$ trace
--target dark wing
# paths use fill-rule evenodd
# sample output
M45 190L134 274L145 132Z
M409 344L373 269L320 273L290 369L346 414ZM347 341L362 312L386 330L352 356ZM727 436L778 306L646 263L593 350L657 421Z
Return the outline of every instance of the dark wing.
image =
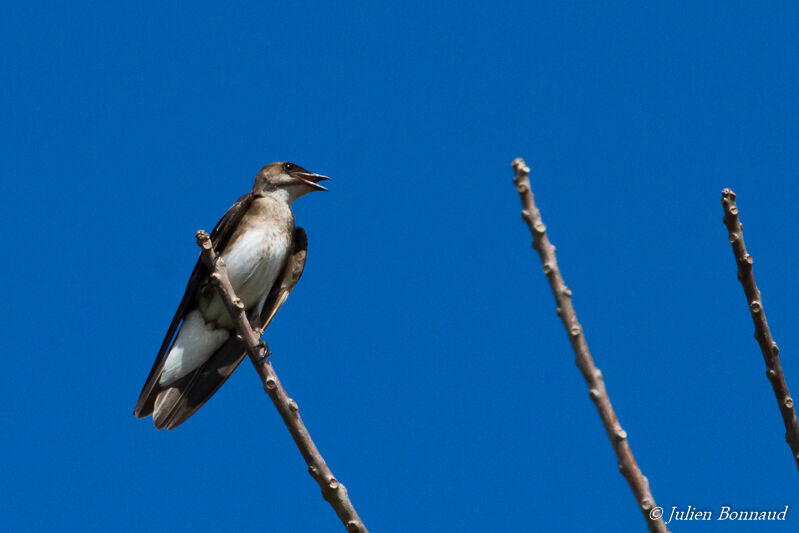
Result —
M171 384L169 388L160 392L155 402L154 422L157 428L173 429L185 421L201 407L224 383L245 357L246 353L245 345L239 340L237 335L232 335L224 345L217 350L206 363L190 374ZM280 277L276 281L266 300L261 313L251 325L264 331L270 323L302 275L307 255L307 238L303 228L295 228L292 254L288 259Z
M141 419L153 413L156 398L160 389L158 384L166 354L172 343L179 326L193 301L197 292L208 275L208 270L199 258L188 281L188 283L182 299L174 315L160 348L156 359L134 409L134 415ZM223 250L242 217L252 203L253 195L249 193L240 198L225 214L212 230L211 239L216 252Z
M252 193L247 193L239 198L223 216L213 229L210 237L214 246L215 251L220 252L225 249L227 243L233 234L241 219L252 203L255 197Z
M264 332L288 297L290 293L301 277L304 270L307 254L308 241L305 231L300 227L295 227L293 235L293 251L280 278L273 287L263 307L257 323L252 325Z
M207 401L221 386L239 365L245 355L245 347L235 333L199 368L180 379L172 383L166 388L159 391L156 397L153 418L154 425L159 430L164 428L172 429L187 419Z

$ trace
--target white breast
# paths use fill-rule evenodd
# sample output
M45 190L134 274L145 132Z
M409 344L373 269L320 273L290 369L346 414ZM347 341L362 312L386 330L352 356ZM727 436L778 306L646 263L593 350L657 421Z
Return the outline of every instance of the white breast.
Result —
M265 224L260 227L254 228L241 235L223 256L233 288L237 296L242 299L247 309L262 303L284 266L290 244L288 234L271 224Z
M229 245L222 256L227 266L227 272L236 295L242 300L247 310L255 308L259 313L269 292L282 270L291 244L289 234L280 225L267 222L252 225ZM228 314L215 290L211 300L201 303L200 309L206 321L215 322L220 327L229 329L233 327Z

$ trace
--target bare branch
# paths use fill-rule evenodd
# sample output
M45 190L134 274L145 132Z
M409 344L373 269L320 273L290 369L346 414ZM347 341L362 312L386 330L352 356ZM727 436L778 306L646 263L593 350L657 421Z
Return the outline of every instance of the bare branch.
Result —
M361 520L349 499L346 487L334 477L311 438L300 417L296 402L286 394L268 358L270 354L268 347L259 337L250 325L246 315L243 303L236 296L228 276L224 262L221 257L217 258L209 236L205 231L199 230L196 235L197 241L202 250L201 255L205 265L209 268L211 281L216 287L229 313L239 335L245 343L249 357L262 381L266 392L274 404L307 464L309 472L320 487L323 497L332 507L349 532L368 533L367 529Z
M594 403L617 457L619 469L629 485L651 532L668 532L666 526L656 507L647 479L641 472L636 462L627 439L627 434L622 428L613 409L606 389L601 371L595 366L571 300L572 292L565 284L555 257L555 248L549 240L539 211L534 201L529 179L529 169L521 158L516 158L511 165L515 172L514 182L517 188L523 208L522 217L529 227L533 237L533 247L539 255L557 305L557 312L566 330L576 357L576 364L581 372L589 390L589 396Z
M725 213L723 221L729 232L729 238L738 268L738 279L743 287L755 328L755 338L760 346L767 369L766 374L771 383L786 429L786 441L790 447L798 469L799 467L799 425L793 403L782 370L779 355L779 349L770 332L760 294L753 273L753 259L747 252L744 242L741 223L739 219L735 193L726 187L722 192L722 205Z

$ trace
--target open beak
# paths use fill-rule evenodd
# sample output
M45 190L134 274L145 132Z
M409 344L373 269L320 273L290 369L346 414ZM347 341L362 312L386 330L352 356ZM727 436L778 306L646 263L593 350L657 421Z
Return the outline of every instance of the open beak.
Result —
M330 177L318 174L308 172L294 173L293 177L315 190L327 191L327 188L318 183L325 180L330 180Z

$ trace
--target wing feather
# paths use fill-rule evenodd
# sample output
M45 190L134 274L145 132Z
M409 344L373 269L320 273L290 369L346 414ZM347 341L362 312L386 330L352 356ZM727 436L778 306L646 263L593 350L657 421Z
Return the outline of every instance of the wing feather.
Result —
M208 270L199 257L189 279L182 299L175 313L160 347L159 351L134 409L134 415L140 418L145 417L153 413L160 388L158 383L166 356L181 323L201 286L206 282L208 275ZM248 193L237 200L219 221L212 231L211 238L214 247L217 252L223 250L238 224L254 198L252 194Z

